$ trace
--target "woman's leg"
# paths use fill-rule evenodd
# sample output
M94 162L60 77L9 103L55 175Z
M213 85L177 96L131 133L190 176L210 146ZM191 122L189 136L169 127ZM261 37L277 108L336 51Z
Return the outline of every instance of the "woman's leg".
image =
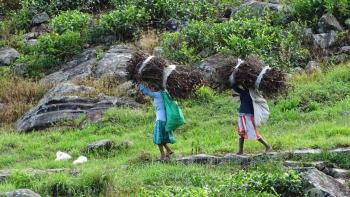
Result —
M265 153L272 151L271 150L270 144L269 146L266 141L261 137L261 138L257 140L265 146Z
M244 137L240 137L239 140L239 152L238 150L237 155L242 155L243 154L244 142Z
M165 152L164 154L164 149L162 144L158 145L160 152L160 160L164 160L166 157Z
M165 142L163 145L165 148L167 152L166 155L168 157L173 154L173 152Z

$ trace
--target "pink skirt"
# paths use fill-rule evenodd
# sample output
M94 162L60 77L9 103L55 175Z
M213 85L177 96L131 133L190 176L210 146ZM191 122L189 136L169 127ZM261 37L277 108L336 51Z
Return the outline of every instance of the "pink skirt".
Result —
M246 139L253 140L257 140L261 138L261 136L257 130L255 125L254 116L255 115L247 114L239 114L238 121L238 127L237 131L239 136Z

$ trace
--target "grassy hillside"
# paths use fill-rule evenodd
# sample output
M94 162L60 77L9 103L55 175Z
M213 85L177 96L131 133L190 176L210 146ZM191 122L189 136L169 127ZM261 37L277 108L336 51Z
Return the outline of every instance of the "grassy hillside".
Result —
M274 196L292 183L294 187L287 192L300 192L300 178L293 172L283 174L280 161L263 162L252 166L246 171L241 171L241 167L233 165L205 166L195 165L189 166L173 163L163 164L155 161L158 151L152 140L153 121L155 117L153 108L150 104L140 109L112 109L107 112L102 122L88 124L84 129L58 129L53 131L37 132L26 134L20 134L3 130L0 134L0 169L14 169L19 171L12 174L9 180L0 183L0 192L23 187L30 188L42 194L57 194L61 191L66 191L60 195L99 195L120 196L141 194L148 195L168 196L172 190L180 196L205 196L206 192L214 196L216 191L223 196L233 191L246 193L248 187L253 196ZM272 146L275 151L300 148L316 148L328 149L350 145L350 124L349 120L350 106L350 64L346 64L330 70L324 74L318 73L311 75L298 75L293 78L294 88L287 97L276 98L270 101L271 115L269 123L260 128L262 134ZM238 101L233 101L230 92L217 93L207 88L201 88L196 97L189 100L180 102L187 120L187 124L175 132L177 143L172 146L177 156L201 153L220 154L236 152L238 144L236 133L236 125ZM117 145L126 139L134 143L130 146L119 146L109 152L92 153L87 155L88 162L80 166L75 166L70 162L60 162L54 161L57 150L69 152L75 159L80 155L85 155L81 151L87 144L102 139L110 139ZM72 176L65 173L50 175L34 176L20 171L26 168L44 169L53 168L76 168L81 172L76 176ZM322 155L323 159L338 163L342 167L350 169L349 155L342 156ZM245 149L248 154L262 152L263 148L258 142L248 142ZM254 181L259 182L258 186L241 185ZM229 185L233 187L224 187Z

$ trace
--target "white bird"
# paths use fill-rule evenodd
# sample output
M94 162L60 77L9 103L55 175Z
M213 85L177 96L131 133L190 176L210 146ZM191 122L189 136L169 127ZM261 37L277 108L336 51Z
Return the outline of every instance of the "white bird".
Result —
M71 159L72 158L69 154L64 152L58 151L56 154L56 159L54 160L59 161L66 161Z
M81 164L87 162L87 157L83 156L79 156L77 160L73 161L73 164Z

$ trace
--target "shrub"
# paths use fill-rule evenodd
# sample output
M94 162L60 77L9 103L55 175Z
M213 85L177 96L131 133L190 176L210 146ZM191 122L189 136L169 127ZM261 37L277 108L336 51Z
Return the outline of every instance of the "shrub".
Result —
M144 9L137 8L136 6L130 5L131 6L126 6L122 9L116 10L109 13L101 16L98 25L101 30L106 33L110 33L116 36L116 38L120 40L124 39L128 39L132 38L136 34L138 34L141 27L145 25L149 18L147 14Z
M11 24L18 30L28 30L31 24L31 19L33 14L30 9L30 5L29 1L23 0L25 1L21 1L21 9L13 11L10 15Z
M239 57L244 57L250 54L257 54L271 66L284 68L298 66L301 64L306 64L309 56L308 52L302 45L302 39L298 37L300 29L295 28L295 25L284 27L280 25L273 25L271 19L265 17L259 18L253 18L240 17L221 23L216 23L205 21L191 21L189 25L180 32L170 33L163 34L162 44L164 51L164 55L170 59L184 63L192 63L217 52L226 53Z
M84 32L86 31L87 23L91 20L91 16L89 14L83 13L77 10L72 10L74 11L64 11L62 12L57 16L51 20L50 24L55 31L61 34L62 33L66 31L77 31Z
M31 76L37 76L43 73L47 73L56 70L58 65L68 60L75 55L82 51L83 40L80 34L81 33L68 31L60 35L55 33L46 34L38 38L38 43L29 49L29 53L19 58L17 62L20 63L25 63L27 66L27 73Z
M350 1L348 0L286 0L285 3L293 8L294 15L298 18L312 24L316 24L316 22L324 13L328 13L333 14L337 17L343 19L345 19L350 16Z

